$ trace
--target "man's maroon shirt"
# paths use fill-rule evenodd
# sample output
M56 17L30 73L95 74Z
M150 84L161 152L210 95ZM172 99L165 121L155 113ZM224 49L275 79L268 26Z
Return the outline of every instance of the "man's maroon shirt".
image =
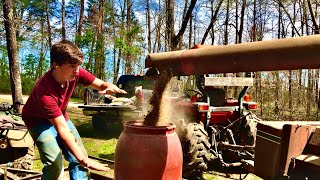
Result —
M66 86L62 88L60 84L55 80L52 74L52 69L39 79L35 85L26 103L23 108L22 117L25 123L28 128L32 128L44 124L48 124L50 123L49 119L52 119L62 115L64 115L67 122L69 119L66 109L70 98L74 90L77 83L80 83L86 86L91 85L95 78L92 74L80 67L78 75L76 76L74 80L66 82Z

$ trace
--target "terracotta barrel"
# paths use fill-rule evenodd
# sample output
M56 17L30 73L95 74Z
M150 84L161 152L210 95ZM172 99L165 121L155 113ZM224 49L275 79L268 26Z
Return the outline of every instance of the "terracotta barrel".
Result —
M182 180L182 160L183 158L181 144L179 139L175 131L175 125L163 126L144 126L141 121L128 121L124 123L124 129L118 140L115 153L115 167L114 176L115 180Z

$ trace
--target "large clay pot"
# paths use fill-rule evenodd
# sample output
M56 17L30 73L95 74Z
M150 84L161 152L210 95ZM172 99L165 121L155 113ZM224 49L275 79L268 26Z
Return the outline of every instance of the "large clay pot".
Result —
M175 130L175 125L163 126L144 126L141 121L128 121L124 123L124 129L118 140L115 153L115 169L114 174L115 180L182 180L182 162L183 158L181 144Z

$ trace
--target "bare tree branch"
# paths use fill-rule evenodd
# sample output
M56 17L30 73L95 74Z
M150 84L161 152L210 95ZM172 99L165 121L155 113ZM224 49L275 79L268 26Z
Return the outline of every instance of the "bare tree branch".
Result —
M214 22L216 21L219 10L224 0L220 0L215 10L215 12L213 18L212 18L210 23L207 29L206 30L201 42L201 44L205 44L204 43L207 37L209 32L213 26Z
M188 22L192 15L192 12L196 4L197 0L191 0L190 5L184 18L183 19L181 27L178 33L172 40L172 44L171 44L173 49L176 48L181 39L181 38L185 31L188 24Z
M277 2L280 7L282 7L282 8L286 14L289 18L290 22L298 36L301 36L299 32L295 26L295 25L291 17L288 12L283 5L281 1L282 0L278 0Z
M316 20L312 7L310 0L307 0L308 4L308 6L311 16L315 32L315 34L319 34L319 27L316 21Z

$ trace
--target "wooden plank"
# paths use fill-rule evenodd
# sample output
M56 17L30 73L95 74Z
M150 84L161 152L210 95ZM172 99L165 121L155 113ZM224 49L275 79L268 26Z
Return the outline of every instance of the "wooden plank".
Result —
M93 172L90 173L90 178L94 180L113 180L113 177L107 176L106 176Z
M205 86L253 86L253 78L241 77L205 77Z

